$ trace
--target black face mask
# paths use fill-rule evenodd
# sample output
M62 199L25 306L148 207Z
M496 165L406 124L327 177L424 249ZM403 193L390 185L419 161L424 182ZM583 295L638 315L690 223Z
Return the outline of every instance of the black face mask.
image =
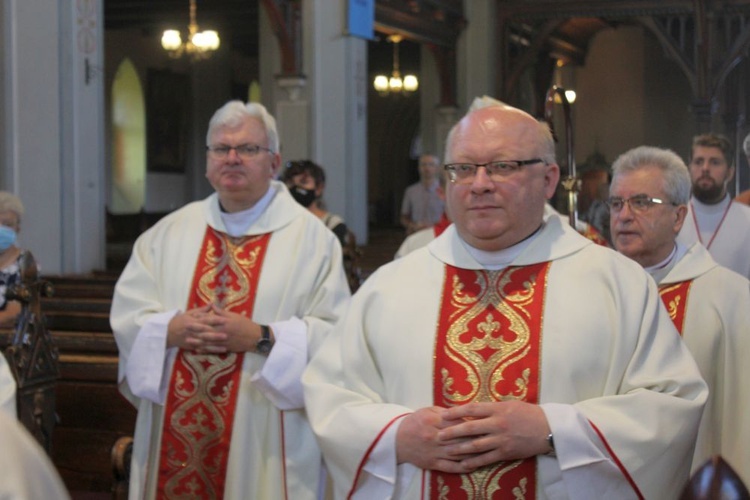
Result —
M298 203L307 208L315 201L316 197L315 190L310 190L295 186L290 188L290 192L292 196Z

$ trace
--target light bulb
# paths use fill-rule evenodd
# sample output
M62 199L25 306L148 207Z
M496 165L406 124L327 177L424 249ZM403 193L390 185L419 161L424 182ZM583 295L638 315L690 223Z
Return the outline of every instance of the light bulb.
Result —
M417 90L418 86L418 78L414 75L405 75L403 82L403 86L405 91L410 92Z
M161 40L162 47L166 50L178 50L182 43L181 39L180 32L176 30L164 30Z
M391 91L395 92L399 92L402 90L403 86L403 82L399 75L393 75L390 79L388 85Z
M388 78L384 75L377 75L374 80L373 84L375 89L379 92L388 92Z

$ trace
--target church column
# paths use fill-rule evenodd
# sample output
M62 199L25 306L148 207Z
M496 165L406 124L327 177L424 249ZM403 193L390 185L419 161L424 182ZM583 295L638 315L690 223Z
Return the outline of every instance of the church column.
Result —
M2 3L3 75L3 188L17 193L26 206L19 243L33 252L44 273L85 272L104 267L104 206L101 200L103 168L102 111L102 9L100 0L59 1L39 0L10 0Z
M105 268L106 252L105 211L104 98L104 37L104 16L102 0L61 1L61 29L60 38L63 49L60 70L62 108L61 119L62 154L61 158L62 182L60 188L62 212L62 254L61 273L82 273Z
M283 160L310 159L322 165L326 172L325 201L329 210L342 216L361 244L367 242L367 170L366 101L367 53L366 41L344 35L345 1L314 0L302 3L299 19L301 29L282 20L296 18L283 10L286 5L263 1L264 11L260 23L261 56L260 60L262 101L276 117L282 144Z
M308 81L311 111L311 118L309 122L312 155L326 170L327 177L325 197L329 210L343 216L348 226L356 235L358 242L365 243L368 237L367 210L367 48L365 40L345 35L342 21L346 18L346 1L315 0L303 3L302 19L304 46L303 62Z
M467 110L474 98L488 95L495 98L499 98L496 86L498 65L487 62L492 61L498 61L498 50L496 16L497 0L472 0L464 2L464 13L467 23L459 38L457 46L457 105Z
M307 81L304 76L278 76L276 80L277 89L283 91L277 93L276 110L277 126L283 141L283 155L284 161L311 158L310 136L308 132L310 128L310 107L309 100L304 93ZM328 192L325 198L329 198Z
M421 109L421 133L424 151L434 152L443 158L446 136L450 129L461 116L459 110L467 110L475 97L486 95L497 97L495 83L497 76L495 66L486 62L496 59L495 0L474 0L464 3L464 15L468 22L453 47L423 44L421 55L420 81Z
M436 150L441 157L443 162L445 162L444 154L447 136L451 129L460 118L458 106L440 106L435 109L435 131L438 146Z

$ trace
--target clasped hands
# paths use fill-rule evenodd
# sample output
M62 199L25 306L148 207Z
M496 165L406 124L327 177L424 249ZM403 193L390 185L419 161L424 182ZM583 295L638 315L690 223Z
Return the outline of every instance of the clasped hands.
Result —
M423 469L452 473L470 473L481 467L501 461L522 459L549 452L549 445L546 438L551 431L543 410L537 405L516 400L498 402L471 403L450 408L434 407L421 408L405 417L397 432L396 445L398 463L411 463Z
M167 347L176 347L198 353L207 353L218 354L230 352L239 352L254 351L261 333L259 325L243 315L222 309L214 304L204 306L179 313L168 324Z

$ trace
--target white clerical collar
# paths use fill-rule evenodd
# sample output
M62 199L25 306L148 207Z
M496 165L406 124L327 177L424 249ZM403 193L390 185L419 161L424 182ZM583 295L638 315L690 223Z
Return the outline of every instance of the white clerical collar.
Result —
M526 238L513 246L497 251L484 251L476 248L470 245L461 238L459 239L465 247L468 253L483 267L490 270L499 270L508 267L527 247L532 242L536 239L545 223L543 222L536 231Z
M678 261L685 255L687 248L680 243L676 242L672 251L666 259L652 266L645 267L644 270L650 274L657 284L661 282L667 275Z
M700 214L712 215L724 212L731 201L729 194L727 193L723 199L719 203L713 204L706 204L701 202L693 196L691 200L694 210Z
M253 223L255 223L271 202L276 193L275 187L271 185L262 198L250 208L242 211L230 213L221 211L220 215L228 234L233 237L242 236Z

